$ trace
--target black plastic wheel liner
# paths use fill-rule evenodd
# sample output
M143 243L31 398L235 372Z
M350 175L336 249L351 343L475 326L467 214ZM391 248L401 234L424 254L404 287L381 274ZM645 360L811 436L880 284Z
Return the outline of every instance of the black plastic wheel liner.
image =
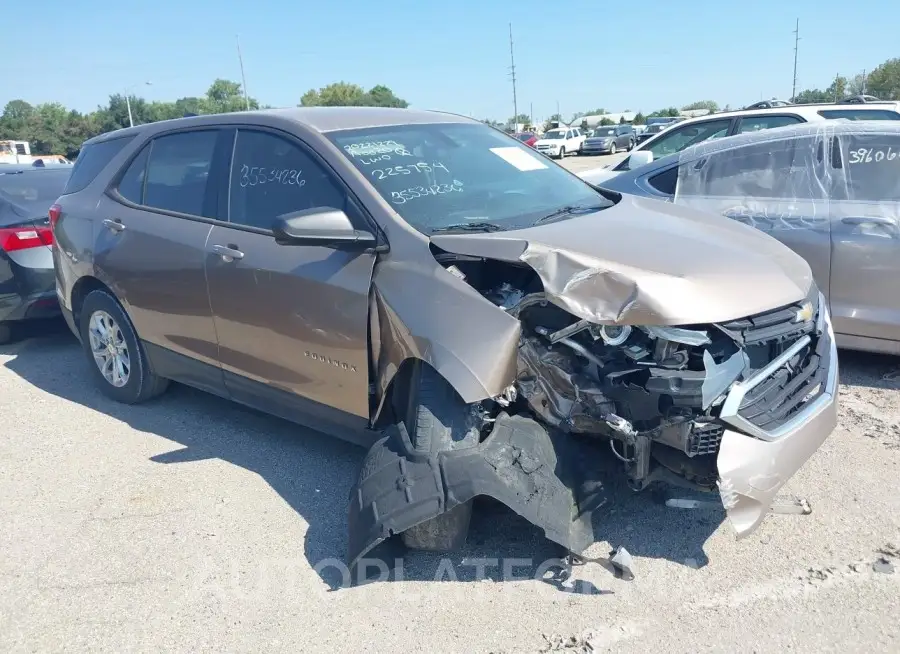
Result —
M395 558L402 555L403 547L396 535L477 496L486 495L498 500L543 530L547 538L580 555L594 540L592 521L593 512L604 503L597 465L585 456L582 445L563 434L551 433L531 418L500 414L488 438L475 447L429 455L413 452L404 425L393 425L369 451L363 463L358 482L351 492L349 511L348 560L352 579L357 580L358 565L364 557L381 561L391 569Z

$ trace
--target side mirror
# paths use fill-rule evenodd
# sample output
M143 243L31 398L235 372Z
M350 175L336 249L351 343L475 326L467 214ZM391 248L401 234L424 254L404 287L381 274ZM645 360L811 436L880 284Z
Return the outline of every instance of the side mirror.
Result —
M632 170L648 164L653 161L653 153L648 150L637 150L632 152L628 160L629 169Z
M376 238L372 233L355 229L350 219L344 211L330 207L319 207L280 215L276 220L273 228L276 244L290 246L304 245L324 247L340 250L364 250L376 247Z

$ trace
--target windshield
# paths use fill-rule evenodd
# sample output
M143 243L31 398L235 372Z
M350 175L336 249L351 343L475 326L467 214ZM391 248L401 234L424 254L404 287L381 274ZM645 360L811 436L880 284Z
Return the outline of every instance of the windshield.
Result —
M600 137L611 136L615 134L615 128L602 128L600 129L595 129L592 133L592 137Z
M439 229L468 223L492 223L502 230L529 226L549 214L564 208L606 208L613 204L586 183L527 147L485 125L464 123L436 123L403 125L331 132L327 135L402 218L418 231L429 234ZM569 213L563 212L558 219L565 219Z
M4 173L0 169L0 198L23 209L34 217L42 216L58 198L62 193L71 172L71 167L61 167L57 169Z
M657 133L661 131L669 125L663 124L657 123L659 124L654 124L647 127L646 132L649 133Z
M560 139L564 138L565 131L561 130L552 130L545 133L542 138L545 139Z
M529 133L521 133L515 136L520 141L525 142L529 140L533 137L533 134Z

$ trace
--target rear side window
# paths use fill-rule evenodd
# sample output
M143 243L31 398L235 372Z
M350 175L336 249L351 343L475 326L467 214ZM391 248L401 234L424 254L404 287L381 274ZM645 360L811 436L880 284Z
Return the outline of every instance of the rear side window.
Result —
M827 119L838 119L842 118L850 120L900 120L900 113L885 109L868 109L859 108L855 109L842 109L820 110L819 115Z
M146 145L128 167L121 179L118 185L118 193L124 198L136 204L143 204L144 181L146 177L146 168L150 150L150 145Z
M869 133L843 135L838 137L840 144L847 187L846 196L849 200L869 202L900 202L900 135Z
M212 203L206 203L207 191L210 169L219 132L215 130L203 130L168 135L154 139L151 143L147 165L142 204L149 207L186 214L216 218Z
M71 175L63 193L68 194L77 192L85 188L127 144L131 142L134 137L130 136L87 145L83 147L72 169Z

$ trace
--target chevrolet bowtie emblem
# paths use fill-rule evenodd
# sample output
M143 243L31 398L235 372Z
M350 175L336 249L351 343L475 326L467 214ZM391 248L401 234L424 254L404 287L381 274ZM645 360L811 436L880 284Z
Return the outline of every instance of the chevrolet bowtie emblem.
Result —
M801 322L807 322L812 320L814 316L813 306L811 302L806 302L802 304L800 309L795 313L794 322L800 323Z

